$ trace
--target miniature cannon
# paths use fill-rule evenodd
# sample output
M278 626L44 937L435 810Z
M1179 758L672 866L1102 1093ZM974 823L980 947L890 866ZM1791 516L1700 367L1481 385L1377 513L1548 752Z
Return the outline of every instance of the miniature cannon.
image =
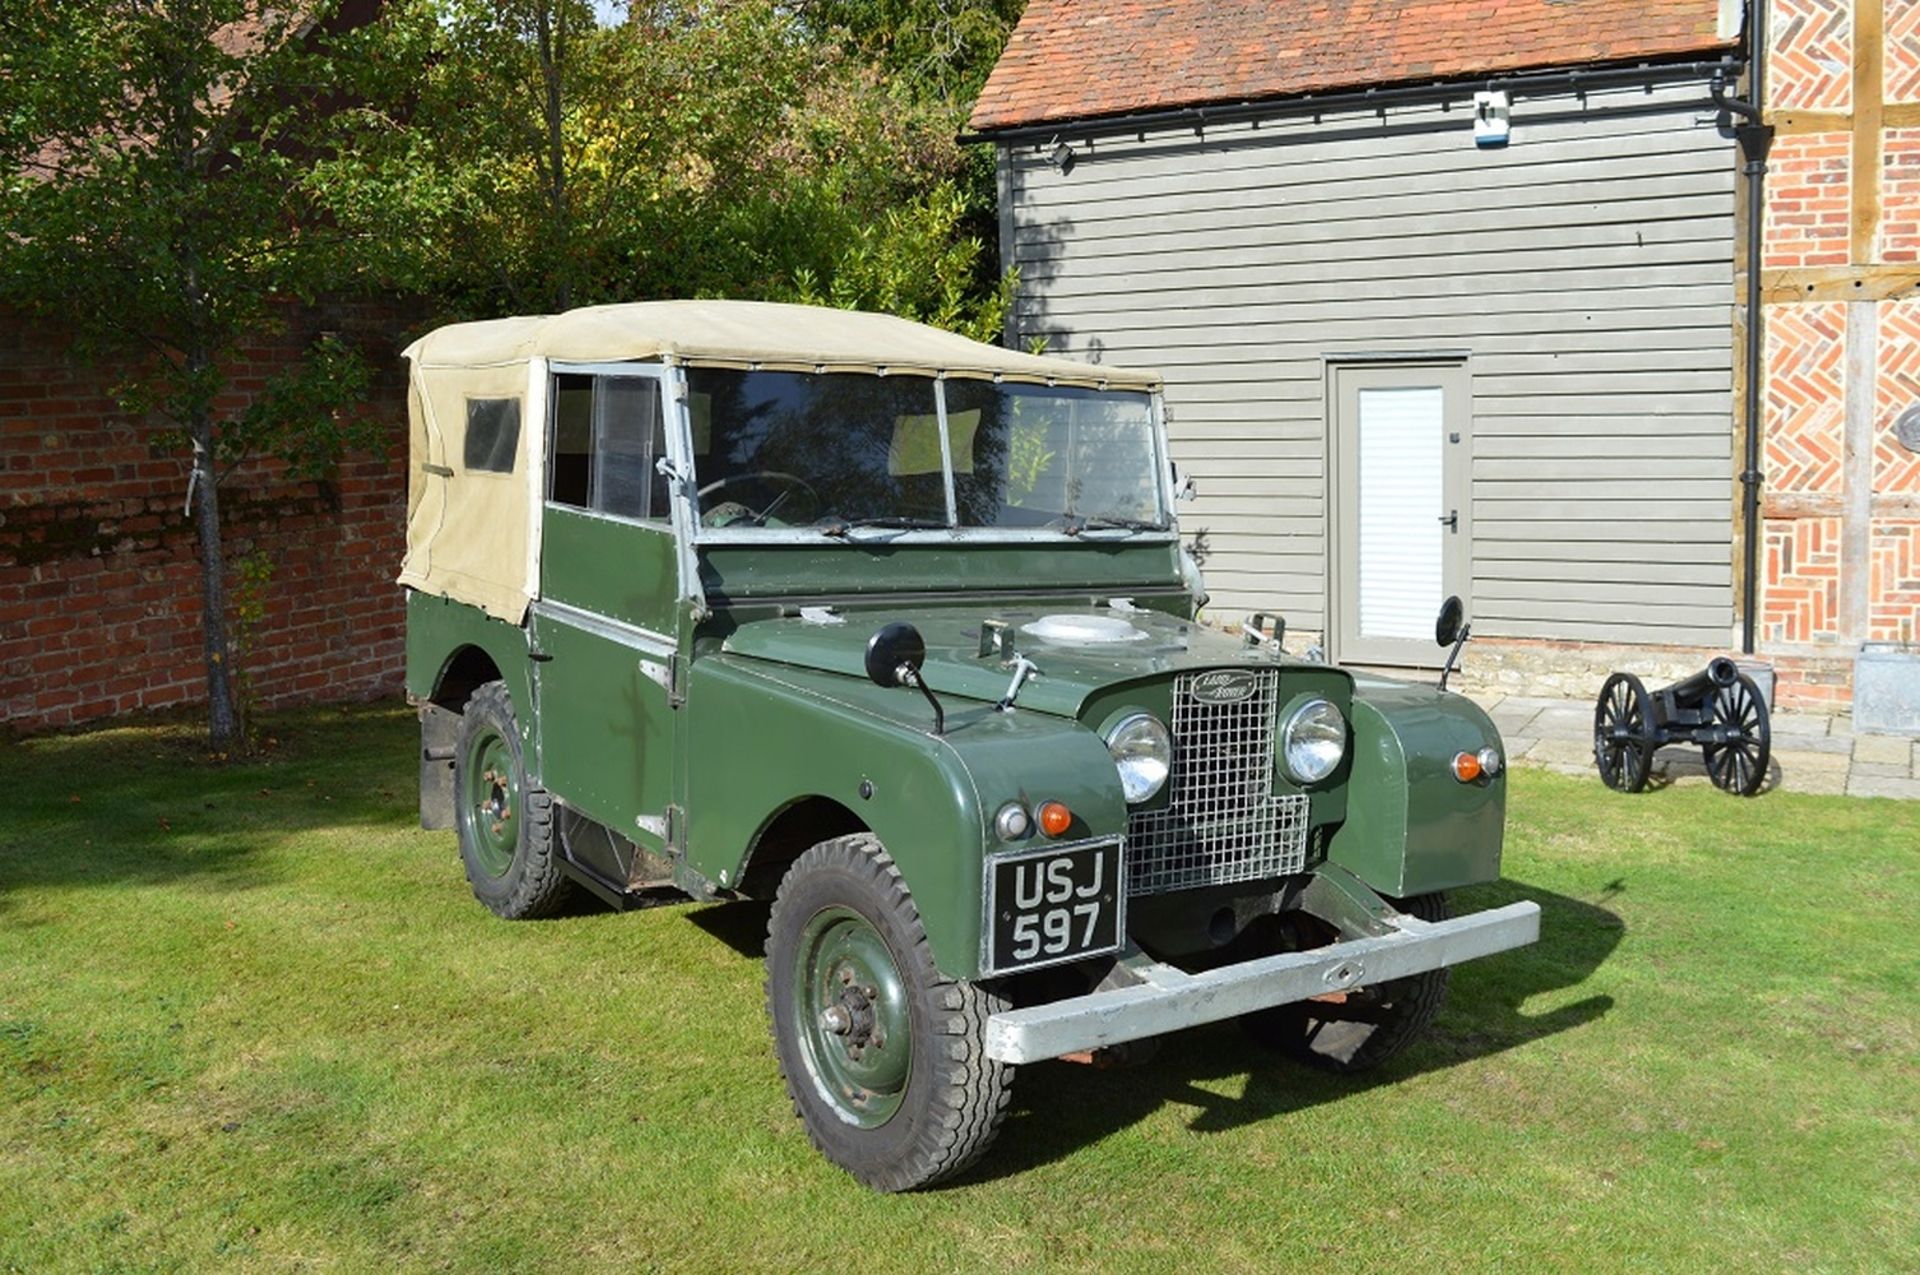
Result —
M1617 671L1606 680L1597 701L1594 719L1594 758L1602 779L1611 788L1632 794L1645 788L1655 750L1669 743L1693 743L1701 746L1708 775L1716 787L1743 797L1757 793L1766 776L1770 754L1770 721L1768 707L1754 682L1725 657L1718 657L1697 674L1650 693L1635 675Z

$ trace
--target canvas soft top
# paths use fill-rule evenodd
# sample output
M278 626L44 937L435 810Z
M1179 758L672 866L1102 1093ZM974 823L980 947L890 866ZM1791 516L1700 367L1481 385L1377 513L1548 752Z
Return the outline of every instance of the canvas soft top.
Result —
M406 349L416 368L461 368L517 362L533 357L562 361L670 359L697 365L986 377L1101 388L1151 390L1161 385L1157 373L1106 367L1018 353L892 316L831 308L743 301L657 301L580 308L557 315L509 318L451 325L432 332Z
M538 590L548 364L657 361L694 365L795 371L988 378L1099 389L1148 391L1160 388L1159 375L1017 353L895 317L829 308L739 301L660 301L582 308L560 314L469 322L439 328L409 346L410 456L406 555L398 581L405 586L474 605L495 617L518 625Z

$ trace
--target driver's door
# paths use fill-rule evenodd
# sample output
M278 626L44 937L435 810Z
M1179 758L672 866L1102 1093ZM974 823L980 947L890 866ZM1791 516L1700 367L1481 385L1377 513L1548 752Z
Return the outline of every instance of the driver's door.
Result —
M677 679L679 582L668 486L656 463L666 452L669 400L664 368L625 364L616 370L558 371L551 377L540 594L533 611L543 784L564 802L650 851L662 851L673 782L674 712L670 689ZM583 864L619 887L634 868L619 846L586 838L574 853L605 860Z

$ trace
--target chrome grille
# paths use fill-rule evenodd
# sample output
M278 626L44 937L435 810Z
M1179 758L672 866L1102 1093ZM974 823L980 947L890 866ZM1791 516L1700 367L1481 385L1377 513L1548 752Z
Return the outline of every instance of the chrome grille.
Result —
M1278 670L1246 670L1256 684L1252 694L1234 702L1211 702L1195 695L1195 685L1206 673L1182 673L1175 681L1172 722L1173 760L1164 806L1131 814L1126 848L1130 894L1142 895L1280 876L1304 869L1309 807L1305 794L1274 794Z

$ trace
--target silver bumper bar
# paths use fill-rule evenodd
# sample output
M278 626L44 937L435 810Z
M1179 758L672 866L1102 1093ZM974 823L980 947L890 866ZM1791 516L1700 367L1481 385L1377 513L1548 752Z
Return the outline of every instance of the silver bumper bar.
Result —
M1141 958L1123 966L1138 980L1131 985L993 1015L986 1024L985 1045L988 1057L1010 1064L1035 1062L1246 1014L1261 1009L1412 975L1532 943L1538 939L1540 908L1534 902L1517 903L1436 923L1399 914L1390 933L1338 942L1322 948L1266 957L1196 974Z

